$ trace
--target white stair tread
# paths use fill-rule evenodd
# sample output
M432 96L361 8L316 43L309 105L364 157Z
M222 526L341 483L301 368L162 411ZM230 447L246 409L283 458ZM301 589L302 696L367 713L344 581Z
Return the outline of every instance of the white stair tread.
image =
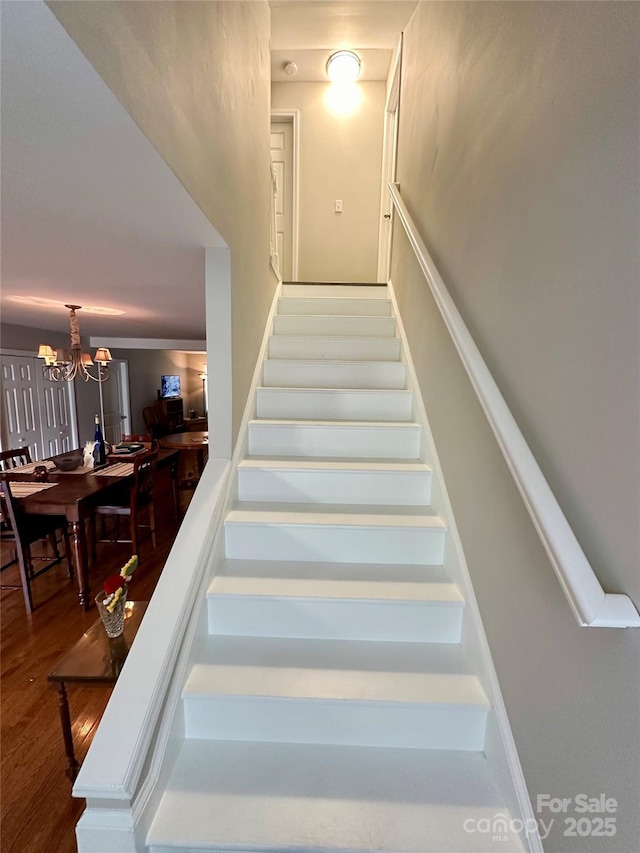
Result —
M396 461L387 460L383 461L346 460L337 457L333 459L306 459L298 457L282 458L262 458L248 457L239 463L239 468L282 470L315 471L333 471L337 473L358 471L377 472L430 473L431 468L424 463L400 460Z
M397 360L345 359L325 358L321 359L317 358L310 359L296 358L286 358L270 359L268 358L263 361L263 365L274 361L278 367L289 365L303 366L303 367L319 365L323 367L338 366L347 368L360 367L367 369L373 367L392 365L396 368L399 366L405 366L403 362Z
M274 427L291 425L316 429L320 427L335 427L340 429L351 428L361 429L365 428L377 430L386 427L395 429L422 430L418 423L410 421L370 421L340 420L326 420L314 419L313 421L306 419L274 418L259 418L250 420L249 424ZM406 390L397 393L406 393ZM282 390L293 390L291 389L278 389Z
M197 696L226 695L280 699L312 699L316 701L341 701L412 703L439 707L446 706L463 706L488 707L488 702L476 676L434 673L371 672L364 670L331 670L255 665L240 665L194 664L183 692L183 696Z
M299 296L283 295L278 300L277 314L305 315L311 313L316 313L320 315L328 315L389 316L392 312L392 305L389 299L371 299L365 296L331 295L314 296L310 295Z
M309 342L335 343L340 344L352 341L357 342L378 344L380 340L380 336L362 335L332 335L307 334L303 335L289 335L283 336L290 342L295 339L302 341ZM399 344L400 339L394 336L393 340ZM271 335L269 339L272 339L278 335Z
M245 462L255 463L256 467L262 467L262 462L274 462L276 468L288 468L290 463L301 462L303 470L315 470L316 463L323 468L327 467L331 469L336 464L341 465L346 462L352 464L362 465L364 470L377 470L378 465L398 466L390 470L425 471L430 472L431 468L418 459L386 458L382 461L379 457L360 457L350 460L344 457L333 456L319 457L305 457L280 455L266 456L258 454L246 454L241 465ZM348 468L348 470L361 470Z
M292 578L259 578L217 577L212 583L209 589L209 594L214 595L291 597L289 598L322 598L346 600L374 600L413 603L436 602L441 604L448 603L462 606L464 601L457 587L452 583L388 582L357 580L335 580Z
M466 661L459 646L436 644L301 640L241 637L209 637L185 684L184 695L240 695L282 698L418 703L438 706L455 705L488 707L488 701L477 677L467 672Z
M491 833L464 832L465 819L493 818L498 811L510 817L482 753L317 745L186 740L181 749L147 839L153 853L209 851L261 851L273 853L317 853L321 851L435 853L495 853L496 843ZM499 843L503 853L521 853L524 849L518 837Z
M342 640L332 639L291 639L270 637L213 635L207 637L198 654L198 663L206 665L253 666L340 670L359 670L371 672L385 672L472 675L471 665L460 644L421 642L398 642Z
M366 388L304 388L281 386L257 386L256 391L272 393L277 392L286 392L291 394L300 396L310 394L321 396L333 395L338 394L346 396L363 395L374 395L378 397L394 396L401 400L414 392L408 389L388 389ZM324 423L321 421L314 420L314 423Z
M226 559L222 563L212 583L221 578L248 578L295 579L353 581L365 580L369 582L379 581L383 582L448 584L450 580L444 568L440 565L383 564L298 561L299 562L275 561L256 559L252 560Z
M345 283L337 283L309 282L305 283L293 282L283 282L282 297L323 297L336 298L340 297L353 298L371 298L388 299L388 289L386 284L359 283L355 284Z
M314 512L300 511L300 507L308 508L308 504L275 504L247 502L230 511L225 520L225 524L293 525L334 527L418 528L423 529L446 530L446 526L442 519L430 512L429 508L420 506L384 506L385 513L380 512L380 506L358 506L359 512L349 511L354 508L349 505L317 505Z

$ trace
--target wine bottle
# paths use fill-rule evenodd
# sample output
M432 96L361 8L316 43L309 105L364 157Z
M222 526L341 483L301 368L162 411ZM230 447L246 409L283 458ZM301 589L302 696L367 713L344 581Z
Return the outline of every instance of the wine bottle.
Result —
M95 414L95 424L94 441L95 443L93 452L95 465L103 465L106 461L106 453L105 444L100 424L99 415Z

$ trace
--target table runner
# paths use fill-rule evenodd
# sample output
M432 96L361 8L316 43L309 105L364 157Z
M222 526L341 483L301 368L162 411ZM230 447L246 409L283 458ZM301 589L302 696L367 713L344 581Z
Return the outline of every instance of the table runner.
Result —
M4 473L10 473L29 474L34 473L36 466L45 466L48 472L56 468L54 461L49 460L45 460L43 461L37 461L18 466Z
M11 481L9 484L12 495L16 498L22 498L30 496L43 490L57 486L57 483L37 483Z
M93 476L123 477L130 476L134 470L134 465L131 463L116 463L100 470L92 472Z

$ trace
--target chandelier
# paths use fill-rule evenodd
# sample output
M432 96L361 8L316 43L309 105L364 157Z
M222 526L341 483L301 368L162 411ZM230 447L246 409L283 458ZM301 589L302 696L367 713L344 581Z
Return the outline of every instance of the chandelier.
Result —
M38 357L44 359L43 372L44 378L50 381L73 381L77 376L86 381L91 380L99 382L105 381L109 375L109 363L112 359L109 349L105 348L97 348L94 360L89 354L82 351L80 340L80 331L76 313L82 307L75 305L65 305L70 311L70 334L71 344L69 349L59 349L55 350L49 345L39 345ZM90 371L96 361L95 374Z

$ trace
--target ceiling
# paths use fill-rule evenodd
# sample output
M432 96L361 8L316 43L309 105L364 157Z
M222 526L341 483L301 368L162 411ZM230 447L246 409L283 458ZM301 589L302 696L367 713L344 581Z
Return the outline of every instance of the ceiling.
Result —
M63 303L116 309L125 313L113 316L78 312L83 335L109 338L203 340L204 336L204 248L222 244L217 232L44 3L32 2L0 2L1 46L2 291L0 305L2 322L68 332L68 313ZM348 47L362 53L363 79L385 79L392 51L417 2L341 0L271 0L274 79L279 79L285 55L299 64L298 79L324 79L324 65L332 50ZM52 300L51 304L29 304L14 297Z
M1 2L0 9L2 28L1 80L2 112L2 287L1 306L3 322L68 332L68 312L63 303L111 308L125 311L120 317L78 313L82 335L133 338L204 340L204 247L221 244L217 232L43 2ZM58 302L45 307L12 301L14 296L52 299Z
M417 0L326 0L270 0L272 32L271 39L271 72L273 82L297 82L316 81L327 82L326 63L332 52L339 49L350 49L357 52L362 62L361 80L386 80L393 50L397 45L401 33L417 5ZM295 62L299 69L294 77L285 75L284 67L287 62Z

